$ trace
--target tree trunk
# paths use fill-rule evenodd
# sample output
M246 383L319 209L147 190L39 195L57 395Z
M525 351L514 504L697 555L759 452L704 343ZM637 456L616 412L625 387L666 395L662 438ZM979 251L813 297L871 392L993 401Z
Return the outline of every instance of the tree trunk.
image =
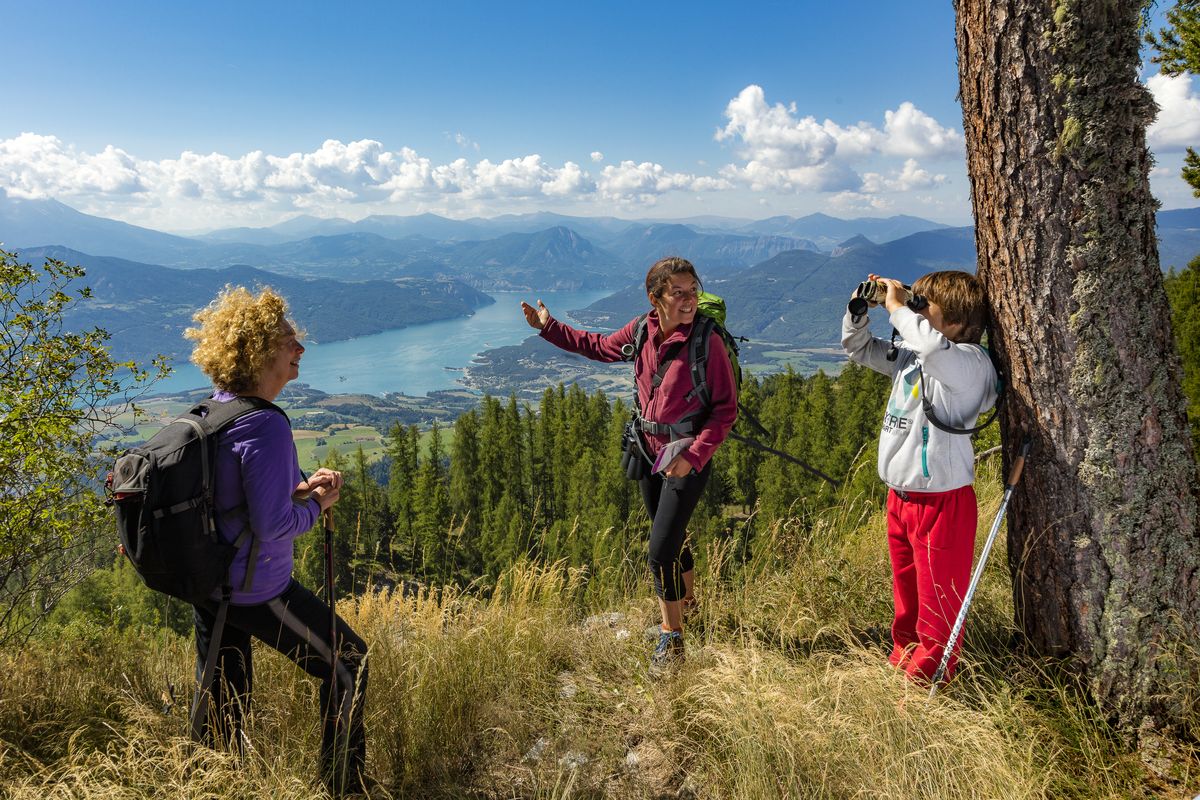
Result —
M1009 555L1018 624L1039 652L1072 658L1095 699L1123 729L1140 725L1147 716L1176 720L1183 711L1170 701L1179 672L1171 656L1178 642L1195 642L1200 611L1200 542L1196 522L1196 471L1180 388L1181 374L1157 252L1145 127L1156 112L1148 91L1138 82L1140 2L1116 0L955 0L960 87L979 263L977 271L989 294L996 343L1009 383L1001 417L1008 465L1026 429L1034 447L1008 514Z

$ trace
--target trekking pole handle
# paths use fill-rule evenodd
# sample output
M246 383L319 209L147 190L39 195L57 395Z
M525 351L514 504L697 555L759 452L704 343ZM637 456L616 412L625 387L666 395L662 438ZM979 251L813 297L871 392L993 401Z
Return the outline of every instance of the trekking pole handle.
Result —
M1010 471L1009 479L1006 484L1006 488L1015 487L1021 476L1025 462L1031 448L1031 439L1027 434L1023 440L1021 448L1017 457Z
M324 528L331 533L335 531L335 527L334 516L332 507L322 510L321 514Z

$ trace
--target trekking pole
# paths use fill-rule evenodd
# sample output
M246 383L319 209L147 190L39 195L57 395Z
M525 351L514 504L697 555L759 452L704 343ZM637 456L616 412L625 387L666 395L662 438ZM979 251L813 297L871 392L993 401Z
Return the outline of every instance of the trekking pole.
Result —
M828 482L836 489L840 486L839 482L803 461L789 454L768 446L752 438L735 433L731 430L728 435L732 438L756 449L772 454L796 464L811 474ZM769 439L773 439L773 436L747 407L739 402L738 407L739 411L738 420L745 420Z
M993 522L992 526L966 593L963 604L958 614L951 632L940 663L933 677L929 697L933 698L948 666L956 642L960 634L974 593L980 580L992 546L1004 517L1010 498L1021 475L1025 461L1031 448L1030 436L1026 435L1016 460L1012 466L997 515Z
M838 481L794 456L763 444L754 439L729 431L728 436L758 450L769 453L795 464L811 474L826 481L836 489L841 485Z
M324 526L325 586L327 600L329 607L329 632L330 654L330 715L336 715L339 708L337 670L337 620L334 591L333 539L335 530L333 507L331 507L324 511L322 515Z

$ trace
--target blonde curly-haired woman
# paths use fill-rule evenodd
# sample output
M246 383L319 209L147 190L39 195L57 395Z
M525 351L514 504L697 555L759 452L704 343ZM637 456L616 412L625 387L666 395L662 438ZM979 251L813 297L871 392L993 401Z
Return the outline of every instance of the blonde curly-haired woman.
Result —
M284 299L268 287L253 293L242 287L226 287L211 304L193 316L197 325L184 334L195 342L191 360L213 381L215 402L227 403L241 397L267 401L222 429L217 441L215 499L219 535L230 544L242 540L230 571L231 597L217 655L211 702L217 713L206 714L199 735L210 744L221 741L241 752L244 717L251 701L253 637L291 658L306 672L321 681L320 700L323 723L321 762L323 779L334 795L361 790L365 756L365 733L361 713L367 678L365 642L338 617L336 677L331 675L329 606L293 577L293 539L310 529L338 499L343 476L324 467L306 478L300 469L287 416L272 404L287 383L297 378L304 349ZM194 607L198 679L208 659L221 598L216 596ZM330 708L334 679L337 683L338 708ZM199 686L196 703L207 702Z

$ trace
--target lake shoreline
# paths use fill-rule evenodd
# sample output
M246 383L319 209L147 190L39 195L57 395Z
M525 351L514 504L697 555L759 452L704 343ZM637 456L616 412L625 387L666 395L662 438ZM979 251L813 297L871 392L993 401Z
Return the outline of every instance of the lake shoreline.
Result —
M492 350L521 343L533 335L519 309L519 300L535 298L530 292L488 292L491 302L465 316L396 328L373 334L333 341L306 342L307 350L302 360L299 381L330 395L369 395L381 397L394 393L404 397L426 398L439 391L469 390L465 379L471 365ZM182 360L173 366L173 374L153 388L146 397L162 398L208 390L208 379L190 361ZM611 294L610 290L539 293L549 307L567 311L580 309Z

